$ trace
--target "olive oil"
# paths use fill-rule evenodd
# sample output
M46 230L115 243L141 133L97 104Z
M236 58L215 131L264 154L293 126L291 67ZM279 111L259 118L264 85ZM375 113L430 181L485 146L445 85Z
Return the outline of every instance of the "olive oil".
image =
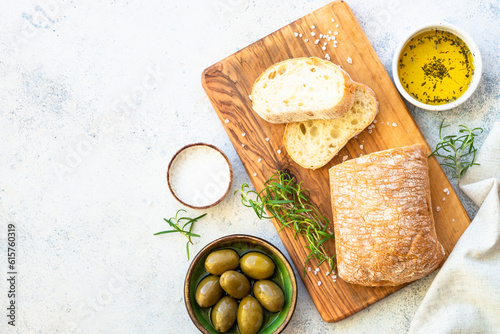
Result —
M402 85L408 94L425 104L436 105L445 104L456 100L466 92L474 74L474 64L472 55L466 43L459 37L447 31L435 29L421 33L410 39L401 52L398 64L398 74Z

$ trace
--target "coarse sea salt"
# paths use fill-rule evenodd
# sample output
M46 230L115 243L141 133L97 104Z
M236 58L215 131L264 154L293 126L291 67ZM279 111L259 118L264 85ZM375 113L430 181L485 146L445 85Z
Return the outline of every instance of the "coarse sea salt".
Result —
M206 206L214 203L224 196L229 186L230 180L230 171L228 163L223 155L215 149L204 145L196 145L183 150L175 157L170 166L169 171L169 184L173 193L183 202L190 205L198 207Z

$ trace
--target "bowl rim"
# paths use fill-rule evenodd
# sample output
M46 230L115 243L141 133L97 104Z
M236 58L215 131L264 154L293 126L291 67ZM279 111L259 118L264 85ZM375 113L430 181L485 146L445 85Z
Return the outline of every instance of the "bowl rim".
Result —
M447 22L443 21L436 23L428 23L417 27L406 34L401 40L393 55L392 68L393 80L400 94L410 103L422 109L434 111L444 111L459 106L470 98L476 90L481 80L482 74L482 58L478 46L470 35L461 28ZM471 51L474 62L474 74L471 82L468 88L461 97L456 100L446 104L440 105L434 105L426 104L414 98L403 88L399 78L398 70L397 66L401 52L404 47L410 39L419 33L435 29L444 30L454 34L461 38L467 45Z
M204 334L211 334L206 328L205 329L194 313L189 297L189 283L192 278L196 264L200 261L200 258L213 248L226 241L236 242L239 241L254 241L269 248L281 259L290 275L292 286L292 298L289 311L285 318L278 328L272 333L280 333L285 329L294 314L297 302L297 292L298 292L296 275L289 261L281 251L267 240L255 236L244 234L233 234L218 238L209 243L200 250L193 259L187 271L184 283L184 299L186 308L191 319L197 328Z
M177 201L186 206L190 208L200 210L209 208L214 206L218 204L226 197L230 190L232 185L233 179L233 172L231 164L228 158L224 152L220 149L214 145L202 142L198 142L183 146L177 151L171 159L168 165L166 175L168 187L170 192ZM203 146L208 147L215 150L221 154L224 158L226 162L229 169L229 181L228 186L225 192L219 199L212 203L204 206L196 206L185 202L180 199L176 194L172 187L170 177L170 173L173 163L180 153L181 153L185 150L197 146Z

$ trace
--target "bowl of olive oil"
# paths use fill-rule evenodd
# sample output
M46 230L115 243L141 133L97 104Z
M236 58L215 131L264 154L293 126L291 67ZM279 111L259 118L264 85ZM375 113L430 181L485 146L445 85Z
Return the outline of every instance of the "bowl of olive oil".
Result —
M480 83L482 68L481 56L478 47L470 36L463 30L448 23L427 24L414 30L404 38L396 50L392 66L394 82L401 95L412 104L422 109L439 111L451 109L461 104L470 98Z

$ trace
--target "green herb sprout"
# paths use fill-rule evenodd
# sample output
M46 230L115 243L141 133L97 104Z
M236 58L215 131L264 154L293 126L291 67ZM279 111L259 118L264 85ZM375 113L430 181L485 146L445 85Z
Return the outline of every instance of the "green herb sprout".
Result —
M454 172L451 179L455 178L459 181L468 169L472 166L480 164L474 162L476 157L477 150L474 146L474 138L484 131L481 127L470 129L463 125L459 125L460 129L458 135L449 135L442 137L442 130L449 125L444 125L444 120L440 123L439 134L440 141L437 145L435 150L429 155L429 157L433 155L444 159L440 164L451 168Z
M186 244L186 248L188 260L190 259L189 248L189 243L193 244L191 237L200 237L200 235L191 232L194 224L197 220L207 215L206 213L195 218L183 217L178 218L179 212L186 212L185 210L181 209L177 211L176 216L169 219L164 218L164 220L174 229L155 233L153 234L156 235L171 233L175 233L178 232L185 236L189 240ZM187 221L181 226L183 221Z
M304 247L310 250L304 265L304 277L306 270L306 266L309 261L314 258L319 261L318 267L324 262L328 263L331 273L335 268L334 255L330 256L327 251L324 243L328 240L334 239L334 235L328 232L327 229L329 222L327 218L321 214L317 208L311 203L309 191L302 188L302 182L297 183L295 178L287 171L281 172L279 171L265 182L265 188L259 192L248 190L249 186L245 182L240 189L236 191L235 194L240 193L241 197L241 201L244 206L253 208L259 219L269 219L274 218L280 222L281 226L280 230L286 227L293 228L295 238L299 235L305 237L308 245Z

